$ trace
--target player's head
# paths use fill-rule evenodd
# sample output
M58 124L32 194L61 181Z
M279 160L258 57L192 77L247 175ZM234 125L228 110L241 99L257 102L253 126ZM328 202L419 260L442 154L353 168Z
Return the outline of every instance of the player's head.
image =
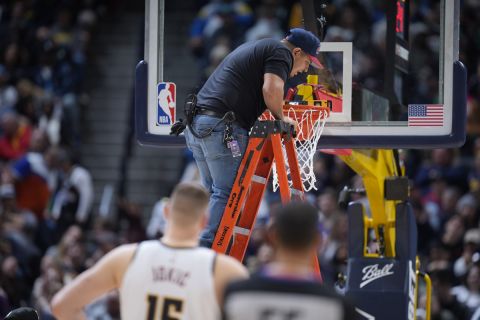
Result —
M169 201L165 208L166 217L169 222L174 225L187 226L199 226L200 229L207 219L208 205L210 196L207 190L199 184L195 183L180 183L174 188Z
M6 317L3 319L8 320L38 320L39 318L37 311L35 309L27 307L20 307L8 313Z
M290 49L294 58L293 65L290 75L292 77L299 73L308 71L308 67L311 65L316 68L322 69L322 66L316 56L320 46L320 41L312 32L299 28L295 28L290 30L289 34L287 36L283 41Z
M308 251L317 246L319 239L319 234L317 230L318 218L318 212L316 208L306 202L292 202L279 208L274 214L274 219L271 227L272 239L276 248L297 251Z

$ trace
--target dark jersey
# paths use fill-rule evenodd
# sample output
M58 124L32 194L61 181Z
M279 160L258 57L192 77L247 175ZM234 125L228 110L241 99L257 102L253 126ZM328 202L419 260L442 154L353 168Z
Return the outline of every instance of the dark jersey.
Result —
M303 280L270 278L262 276L255 276L250 279L232 283L227 287L222 311L224 320L238 320L242 319L257 320L319 320L346 320L354 319L354 308L346 302L344 298L329 290L317 282Z
M248 42L240 46L226 57L209 78L199 92L197 102L198 106L222 113L233 111L242 127L250 129L258 117L266 108L263 97L262 90L265 72L277 75L285 81L290 73L293 66L293 57L289 49L283 44L277 40L269 39L263 39L258 41Z

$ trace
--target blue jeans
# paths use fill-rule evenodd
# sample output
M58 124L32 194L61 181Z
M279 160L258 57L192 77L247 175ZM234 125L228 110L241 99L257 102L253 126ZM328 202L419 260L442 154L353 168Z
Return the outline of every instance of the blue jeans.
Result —
M204 247L211 247L234 183L238 169L246 149L248 142L248 131L240 126L236 123L232 123L233 135L238 142L242 155L238 157L233 157L231 150L226 147L223 141L225 126L225 121L218 123L220 119L210 116L200 115L195 117L191 127L199 134L202 134L214 127L211 135L201 139L194 136L188 127L185 132L186 142L188 147L192 152L198 167L203 185L208 189L211 194L209 205L210 216L206 227L201 234L200 239L200 245Z

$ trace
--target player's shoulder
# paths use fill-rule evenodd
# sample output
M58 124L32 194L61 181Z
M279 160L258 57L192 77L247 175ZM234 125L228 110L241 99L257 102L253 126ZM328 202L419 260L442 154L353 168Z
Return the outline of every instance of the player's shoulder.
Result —
M309 301L328 301L328 303L334 303L343 309L345 315L342 319L353 319L354 309L351 303L343 296L334 291L333 288L328 287L318 281L268 277L261 274L254 274L251 278L230 282L227 286L224 292L224 298L225 304L234 301L238 302L235 297L246 297L249 299L256 299L261 302L262 296L271 302L276 297L301 297L301 299L309 298Z
M233 292L243 291L262 292L290 293L337 298L337 294L317 281L295 279L267 277L261 274L255 274L249 279L232 283L231 283L226 291Z
M248 277L248 272L245 266L239 262L239 261L232 257L222 254L217 254L215 264L215 271L218 272L227 273L240 276L240 277L244 278Z
M222 254L217 254L217 262L219 265L226 266L239 266L243 267L243 265L236 259L230 256L229 256Z
M139 245L138 243L133 243L129 244L124 244L117 247L113 249L109 252L107 256L111 259L127 259L133 257L137 250Z
M125 244L117 247L108 252L96 265L98 270L108 270L113 275L117 282L117 286L120 283L127 268L133 259L136 253L138 246L137 244Z

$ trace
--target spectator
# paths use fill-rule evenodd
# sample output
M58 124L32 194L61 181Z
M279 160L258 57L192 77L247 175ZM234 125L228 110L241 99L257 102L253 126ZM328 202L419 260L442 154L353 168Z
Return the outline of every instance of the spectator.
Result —
M423 188L427 187L429 183L437 179L444 179L446 183L458 186L462 191L466 189L463 184L465 180L465 176L462 168L454 163L455 157L454 149L435 149L431 151L431 163L424 165L419 171L415 179L417 185Z
M444 313L448 312L451 316L451 318L441 318L444 319L468 319L469 310L461 303L457 300L456 296L452 294L451 289L454 282L454 278L448 264L438 264L435 268L429 270L429 274L432 279L432 283L434 295L440 306L441 312Z
M62 285L62 279L63 275L61 274L60 270L52 265L52 266L47 267L43 270L41 275L35 282L32 294L33 305L38 311L42 319L50 317L52 319L51 313L50 302L54 294L60 290ZM45 258L49 258L48 256Z
M93 238L94 247L94 251L89 256L85 263L85 267L89 268L99 261L103 256L112 250L120 244L122 239L118 239L118 236L114 232L110 230L105 228L106 229L98 230L95 235L90 234L90 237Z
M338 214L333 217L333 226L332 224L331 234L323 236L325 237L322 253L320 254L322 265L322 276L325 282L333 286L337 279L337 275L346 271L346 264L348 256L347 251L348 220L346 214Z
M15 87L9 84L10 77L6 68L2 65L0 65L0 115L7 111L12 111L16 104L18 100L18 95Z
M480 199L480 151L475 154L474 162L472 168L471 168L468 176L469 188L470 192L475 195L476 195L477 200Z
M71 153L64 149L58 150L58 163L60 171L62 175L62 185L59 191L54 195L51 214L56 222L57 230L57 237L60 237L67 228L73 224L77 224L87 227L90 217L90 213L93 203L93 188L92 177L88 170L81 166L76 164Z
M133 202L129 201L125 199L120 199L118 202L118 214L121 221L126 221L128 226L124 233L126 243L138 242L142 241L146 239L145 229L142 222L142 213L141 209L139 205Z
M480 247L480 229L469 229L465 234L464 239L464 246L462 254L455 262L454 267L454 272L456 277L461 279L466 275L468 271L479 257L478 258Z
M57 14L56 20L52 27L50 31L51 35L51 38L57 46L61 47L65 47L69 48L72 47L74 38L73 37L73 17L71 12L68 7L62 7Z
M457 212L456 208L458 204L458 200L460 199L461 194L460 190L456 187L446 187L442 194L440 201L439 215L431 218L439 220L435 222L437 229L443 226L447 220Z
M330 183L330 176L329 163L331 163L332 157L329 155L317 153L314 157L313 164L313 170L315 174L316 181L315 185L319 193L323 192L323 191Z
M8 44L7 43L3 58L4 56L3 63L10 77L10 81L13 85L22 78L28 76L28 68L24 60L25 54L25 48L14 42L12 42Z
M418 237L417 248L420 255L423 256L427 255L428 251L430 248L430 244L436 240L437 235L429 222L429 218L422 204L418 202L413 202L412 205L413 213L414 213L417 226L418 233Z
M16 258L12 256L8 256L2 261L1 265L0 286L4 289L7 295L10 306L16 308L27 304L29 300L30 296L29 287L23 275Z
M476 136L480 135L480 105L478 99L474 99L476 98L470 96L467 100L467 120L466 129L468 134Z
M469 269L466 280L464 285L457 286L452 289L452 294L456 296L457 300L468 308L471 315L480 305L480 266L477 264L473 264Z
M118 293L117 291L111 291L98 299L93 303L88 306L85 311L87 319L115 320L120 320L120 305Z
M199 58L201 68L203 69L207 64L206 59L210 54L210 50L217 44L221 35L225 35L227 44L231 50L235 49L242 41L241 34L253 23L253 14L251 9L247 4L242 1L230 0L222 0L218 1L212 1L201 9L192 24L190 32L190 47L194 55Z
M55 261L59 263L63 263L63 258L65 254L67 246L74 243L78 242L83 241L84 235L82 229L76 225L71 225L63 235L59 242L49 247L46 253L46 256L51 256ZM46 264L49 265L49 261L47 261Z
M37 222L31 213L27 212L17 212L13 213L10 213L5 217L3 235L10 245L11 253L16 259L20 269L21 269L23 277L28 283L32 283L38 273L38 266L41 256L40 250L35 242L35 233L37 226Z
M458 202L457 207L456 205L456 210L460 217L462 218L467 229L474 228L478 227L479 220L478 209L478 205L477 201L473 195L469 194L465 194Z
M442 242L445 247L449 250L453 259L455 259L461 255L462 250L462 246L463 236L465 232L465 225L463 220L460 216L456 215L448 220L445 226L445 229L442 238Z
M30 97L22 99L17 103L16 110L20 116L24 117L27 122L33 127L36 127L38 124L38 115L35 101L32 97Z
M44 154L47 139L45 133L37 130L34 134L31 145L31 151L8 167L4 172L4 185L14 184L17 205L19 209L29 210L34 213L39 220L45 219L44 213L50 199L51 192L55 189L56 179L56 169L58 166L58 149L52 148L48 149Z
M0 120L1 122L1 127L3 135L0 139L0 158L6 161L15 160L21 157L27 152L30 142L32 128L30 126L26 121L13 112L4 114Z
M55 102L54 98L50 95L45 95L41 101L41 105L42 113L39 119L38 128L46 132L48 135L49 140L52 146L58 146L61 141L63 114L62 106L60 102Z
M332 189L328 189L322 194L317 198L317 201L319 209L319 220L321 227L323 231L326 235L330 235L331 231L333 227L334 221L337 217L341 213L338 207L337 200L337 196L336 192Z
M246 41L252 41L261 39L266 38L273 38L279 40L283 38L285 32L281 27L281 20L277 16L279 5L277 0L263 0L261 5L257 10L257 21L251 28L247 30L245 38Z
M230 47L227 44L223 43L217 43L212 49L209 56L209 63L207 67L205 68L204 72L204 76L201 80L202 84L205 83L208 78L214 71L223 60L231 51ZM195 167L196 169L196 165L194 165Z
M168 201L168 198L163 198L155 204L146 230L146 234L149 239L152 239L160 237L164 234L165 226L166 221L164 215L164 210L166 205Z

